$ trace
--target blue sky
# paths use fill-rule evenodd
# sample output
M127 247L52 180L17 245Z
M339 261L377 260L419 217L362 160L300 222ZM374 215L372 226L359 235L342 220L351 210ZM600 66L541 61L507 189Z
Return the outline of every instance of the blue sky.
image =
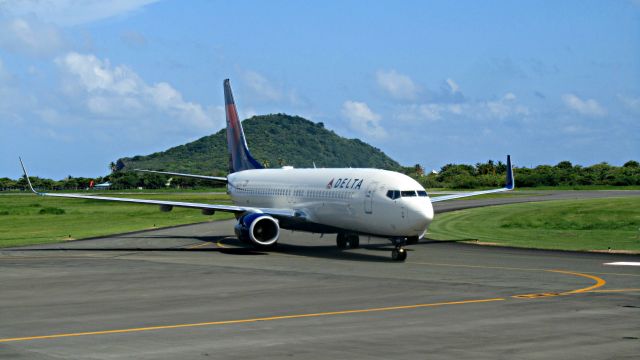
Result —
M321 122L340 135L369 142L406 166L420 163L427 169L436 169L447 163L474 163L512 155L517 166L553 164L565 159L584 166L603 161L619 165L640 155L640 1L319 1L187 1L120 0L0 1L0 176L19 177L18 154L24 157L33 175L56 178L105 175L108 163L120 157L155 152L210 134L224 127L222 80L230 77L241 116L282 112Z

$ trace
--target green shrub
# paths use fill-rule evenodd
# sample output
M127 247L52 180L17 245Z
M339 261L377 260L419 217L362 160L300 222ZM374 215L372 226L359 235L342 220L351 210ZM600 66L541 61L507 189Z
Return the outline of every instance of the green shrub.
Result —
M65 214L65 210L63 209L52 207L44 207L46 208L42 208L39 212L39 214L44 215L42 214L53 215L61 215Z

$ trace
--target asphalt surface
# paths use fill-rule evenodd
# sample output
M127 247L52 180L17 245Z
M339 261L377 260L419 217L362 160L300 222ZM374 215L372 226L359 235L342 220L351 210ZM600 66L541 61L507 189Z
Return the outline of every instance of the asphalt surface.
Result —
M613 262L640 262L640 256L526 250L424 241L410 248L406 264L390 261L390 247L384 239L361 237L362 249L338 251L334 236L283 232L278 252L264 253L244 249L232 236L232 220L45 246L0 250L0 359L270 359L291 358L314 359L340 358L361 359L463 359L637 359L640 355L640 267L604 265ZM473 205L470 200L454 202Z

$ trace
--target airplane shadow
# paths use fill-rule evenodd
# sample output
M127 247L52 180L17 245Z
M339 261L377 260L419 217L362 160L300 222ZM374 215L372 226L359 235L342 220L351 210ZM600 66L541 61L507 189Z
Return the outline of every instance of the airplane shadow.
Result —
M370 253L350 249L340 250L334 245L300 245L279 243L276 249L267 252L255 249L234 237L226 236L192 236L170 235L142 235L138 234L134 236L119 236L118 239L181 239L198 240L212 245L195 248L183 245L168 247L139 247L133 246L129 247L123 246L112 247L72 246L60 246L45 248L16 249L11 251L32 251L36 252L77 251L106 252L158 252L219 253L227 255L255 256L267 255L271 252L294 256L347 261L372 262L394 262L389 255L393 247L390 243L386 244L377 243L361 245L359 249ZM415 246L434 245L474 240L474 239L439 240L423 239L419 243L407 246L406 251L411 252ZM220 242L227 247L215 246ZM388 253L382 257L380 252ZM83 241L74 241L74 245Z

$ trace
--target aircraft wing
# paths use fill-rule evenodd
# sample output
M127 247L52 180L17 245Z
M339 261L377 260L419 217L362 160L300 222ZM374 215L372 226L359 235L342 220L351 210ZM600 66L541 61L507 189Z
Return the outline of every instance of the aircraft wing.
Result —
M488 190L463 193L448 195L431 198L432 203L474 196L486 194L503 192L513 190L515 187L513 172L513 169L511 165L510 155L507 155L507 177L505 187L497 189Z
M227 178L225 177L220 177L201 175L188 174L172 172L157 171L151 170L138 169L134 169L134 171L151 173L167 175L179 176L183 177L194 178L204 180L208 180L220 182L227 183Z
M263 213L271 215L275 217L295 217L295 210L285 209L265 208L247 207L231 205L197 203L172 201L140 199L97 196L74 194L46 193L36 191L33 187L23 163L20 158L21 165L31 191L40 196L69 198L95 200L100 201L123 202L129 203L153 205L158 205L162 209L170 210L174 207L180 207L204 210L229 212L239 214L247 212L259 213Z

